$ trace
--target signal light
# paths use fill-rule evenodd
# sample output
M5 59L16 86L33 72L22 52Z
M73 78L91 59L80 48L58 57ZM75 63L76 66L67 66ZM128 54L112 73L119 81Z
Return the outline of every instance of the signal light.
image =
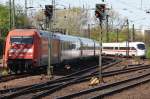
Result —
M49 18L50 20L52 18L53 12L53 5L45 5L45 11L44 12L45 16Z
M100 17L100 13L97 11L95 11L95 15L97 19L98 18Z
M106 7L105 9L105 4L96 4L96 8L95 13L96 18L103 19L104 19L105 15L105 11Z

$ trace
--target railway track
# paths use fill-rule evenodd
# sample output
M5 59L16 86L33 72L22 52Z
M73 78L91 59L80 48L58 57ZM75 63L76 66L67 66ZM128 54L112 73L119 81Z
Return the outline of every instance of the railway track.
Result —
M58 82L54 84L47 85L42 87L39 87L33 90L34 89L27 90L29 91L23 91L25 92L19 93L17 91L17 94L13 94L6 98L13 97L15 97L19 95L20 94L27 94L37 92L40 90L41 91L43 91L43 92L32 97L32 99L40 98L48 95L69 85L85 81L89 80L91 77L93 75L98 75L97 71L96 70L91 72L93 74L91 75L92 74L87 74L89 73L82 75L84 76L78 76L77 78L77 75L74 79L73 77L72 80L70 80L66 82L67 81L62 82ZM103 76L106 77L115 75L119 74L126 73L138 70L150 68L150 66L148 65L141 66L139 65L140 66L136 66L129 68L124 69L122 70L117 70L106 72L103 73ZM44 91L45 89L47 91Z
M126 73L138 70L150 68L150 66L146 65L141 67L140 66L131 68L129 68L121 70L117 70L106 72L105 72L102 74L104 78L105 77L121 74L124 73ZM65 86L69 85L81 82L87 81L91 79L91 75L86 75L82 77L77 79L74 81L69 82L64 84L65 85L61 84L63 85L59 84L58 83L57 87L60 91L60 88L67 87ZM40 98L48 95L49 94L53 93L54 90L52 89L53 90L48 90L46 93L46 91L37 95L33 96L32 99ZM67 97L67 99L70 98L71 98L69 94L69 98L68 96L64 96L64 98L62 99L66 99ZM97 72L96 74L92 74L95 75L99 75ZM77 96L79 95L77 94L76 94Z
M9 81L12 80L21 78L26 77L32 75L30 74L10 74L12 75L1 76L0 79L0 83L3 82Z
M114 94L116 92L129 88L133 87L139 84L144 83L148 81L150 81L150 74L149 70L150 70L149 68L148 70L146 70L143 72L133 76L131 78L124 80L116 82L109 84L103 84L105 85L97 86L97 87L85 90L79 92L64 96L59 97L56 99L68 99L72 98L79 97L83 96L84 98L91 99L101 99L105 96L112 94ZM92 96L94 97L91 97Z
M26 77L31 76L37 75L45 72L41 71L43 70L39 70L38 72L29 72L16 74L10 74L5 76L1 76L0 79L0 83L5 82L12 80ZM34 70L36 71L36 69Z
M78 72L74 73L64 77L50 81L46 82L47 83L42 83L29 86L23 87L14 88L3 90L0 91L1 95L2 94L9 92L14 92L14 93L8 96L0 97L3 98L7 98L12 97L10 98L18 96L22 94L26 94L39 90L43 90L41 89L46 90L48 88L52 88L58 86L58 82L59 83L63 84L64 83L72 80L76 78L76 76L77 78L79 74L82 75L80 74L87 75L90 71L91 73L95 72L95 71L97 67L98 66L91 66L91 67L84 70L82 70ZM120 59L119 61L115 61L107 65L103 66L103 69L109 68L109 67L118 63L121 62Z
M85 90L75 93L74 93L64 96L59 97L58 99L68 99L77 97L87 95L87 97L90 97L91 95L91 93L95 93L95 94L91 96L95 96L88 99L100 99L104 96L111 94L114 94L112 93L117 92L124 89L134 86L138 84L143 83L150 80L150 78L147 78L150 77L150 71L149 73L150 67L150 65L146 65L144 66L139 66L141 67L137 66L139 67L128 68L121 71L122 70L111 71L103 73L103 77L106 77L115 75L119 74L126 73L133 71L145 69L143 70L147 71L146 75L145 72L141 74L139 74L135 76L133 76L133 77L126 80L121 81L109 84L104 84L104 85L89 89ZM149 75L147 76L149 77L144 77L146 76ZM139 80L137 81L136 81L137 79ZM98 75L97 73L96 75ZM137 78L141 78L139 79ZM133 82L135 83L132 83ZM131 86L128 86L129 85Z
M41 73L45 73L41 70L39 71L38 69L38 73L36 72L37 73L31 72L18 74L11 74L4 76L0 76L0 83L3 82L4 82L16 79L23 78L29 76L36 75ZM107 57L106 58L105 60L109 59L110 60L112 59ZM104 65L109 63L106 62L108 61L104 62ZM37 71L36 68L35 71ZM73 75L72 73L71 77ZM95 68L95 67L94 66L94 68ZM67 77L68 77L68 76L67 75Z
M133 87L139 84L145 83L149 81L150 81L150 74L148 69L147 72L142 74L143 75L140 74L132 78L122 81L116 83L115 86L113 84L108 86L107 89L104 90L103 88L103 91L98 93L99 94L93 97L88 98L91 99L97 99L101 97L105 97L104 96L112 94L119 91Z

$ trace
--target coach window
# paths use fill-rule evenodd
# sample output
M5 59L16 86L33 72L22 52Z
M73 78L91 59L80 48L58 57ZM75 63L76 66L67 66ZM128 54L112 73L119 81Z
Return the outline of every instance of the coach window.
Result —
M69 42L64 43L66 44L65 49L67 50L71 49L70 48L71 43Z
M61 46L64 51L65 49L65 43L66 42L62 41L62 45Z
M103 49L106 49L106 47L103 47Z
M95 46L95 50L99 50L99 46Z
M118 50L118 47L115 47L115 50Z
M128 50L128 47L120 47L120 50Z
M75 44L71 44L70 47L70 49L75 49L76 47L76 45Z
M111 49L115 49L112 47L108 48Z
M137 50L133 47L131 47L130 50Z
M68 50L69 48L69 43L64 41L63 43L62 41L62 49L64 50Z
M84 50L88 49L87 48L86 44L83 44L82 49Z
M75 49L76 47L75 43L74 45L73 43L71 46L72 49Z
M96 46L95 49L98 50L101 48L98 46Z
M126 47L120 47L120 50L126 50Z
M94 46L92 46L91 45L90 50L93 50L94 48Z
M105 47L105 49L110 49L110 50L114 48L112 47Z
M85 50L88 50L88 44L85 44Z
M106 47L103 47L103 49L106 49Z
M83 44L82 49L83 50L87 49L86 48L86 45Z
M110 49L107 47L103 47L103 49Z

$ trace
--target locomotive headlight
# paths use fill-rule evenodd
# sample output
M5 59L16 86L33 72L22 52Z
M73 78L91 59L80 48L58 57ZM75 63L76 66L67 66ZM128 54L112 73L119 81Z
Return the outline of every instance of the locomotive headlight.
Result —
M12 56L12 54L9 54L9 56Z
M29 53L33 52L33 49L24 49L23 52L31 52Z
M12 52L16 52L16 49L10 49L9 52L11 53Z

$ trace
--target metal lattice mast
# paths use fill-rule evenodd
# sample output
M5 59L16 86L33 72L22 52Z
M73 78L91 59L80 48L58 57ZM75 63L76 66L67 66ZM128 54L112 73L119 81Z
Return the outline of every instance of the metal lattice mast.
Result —
M27 17L27 0L25 0L25 14Z
M51 65L51 48L52 48L52 42L51 42L51 39L52 39L53 35L52 35L52 29L53 27L52 27L52 22L54 22L54 16L56 16L54 15L55 14L54 9L55 9L55 0L52 0L52 7L53 7L53 11L52 11L52 18L47 20L49 20L48 23L49 23L49 32L50 34L49 34L49 39L48 39L48 68L47 68L47 73L49 77L49 79L53 78L53 66ZM54 16L53 16L54 15Z
M102 71L102 38L103 30L102 23L102 19L99 19L100 23L100 27L101 31L99 37L99 43L100 47L99 48L100 52L99 57L99 78L101 79L98 79L102 82L103 82Z
M10 23L9 21L10 28L11 30L12 26L12 5L11 0L9 0L9 19Z
M12 14L12 26L14 29L15 25L15 1L13 0L12 3L12 11L13 9Z

